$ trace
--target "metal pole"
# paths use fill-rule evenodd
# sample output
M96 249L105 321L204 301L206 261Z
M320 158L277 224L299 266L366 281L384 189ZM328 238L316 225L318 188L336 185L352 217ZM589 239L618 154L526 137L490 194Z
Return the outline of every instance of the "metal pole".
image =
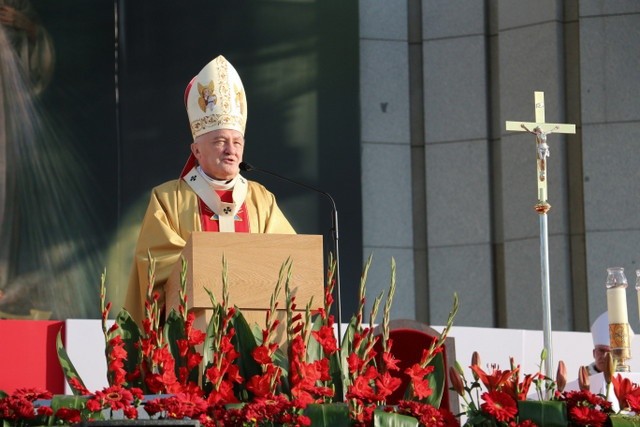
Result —
M541 281L542 297L543 319L543 330L544 346L547 352L545 364L545 374L549 379L553 379L553 363L551 315L550 292L549 267L548 235L547 216L546 212L540 214L540 245L541 267Z

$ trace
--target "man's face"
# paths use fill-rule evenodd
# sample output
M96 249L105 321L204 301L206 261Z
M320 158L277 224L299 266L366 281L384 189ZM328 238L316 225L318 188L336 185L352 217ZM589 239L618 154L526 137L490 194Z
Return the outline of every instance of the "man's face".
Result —
M604 372L606 365L607 355L611 350L609 346L603 345L596 345L593 351L593 355L596 366L600 372Z
M228 129L218 129L199 136L197 137L191 145L191 149L199 164L207 175L218 180L229 180L234 178L239 172L239 165L242 161L244 142L243 136L239 131Z

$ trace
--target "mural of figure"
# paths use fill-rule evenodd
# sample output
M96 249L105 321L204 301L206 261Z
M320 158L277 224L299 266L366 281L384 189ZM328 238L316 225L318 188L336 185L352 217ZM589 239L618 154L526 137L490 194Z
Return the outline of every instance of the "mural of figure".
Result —
M68 131L67 123L47 109L43 92L52 78L56 59L52 37L38 20L30 0L0 0L0 224L0 312L21 316L34 311L49 313L53 319L95 317L99 311L95 285L103 268L101 230L96 214L98 208L91 194L100 193L86 159L74 147L78 143L74 133ZM60 90L53 82L47 91Z
M24 119L30 108L31 98L36 97L45 89L51 78L54 67L54 50L52 41L45 28L39 25L33 9L28 0L0 0L0 228L0 290L15 278L18 253L20 206L17 193L17 181L22 164L19 154L21 148L17 144L33 144L33 135Z

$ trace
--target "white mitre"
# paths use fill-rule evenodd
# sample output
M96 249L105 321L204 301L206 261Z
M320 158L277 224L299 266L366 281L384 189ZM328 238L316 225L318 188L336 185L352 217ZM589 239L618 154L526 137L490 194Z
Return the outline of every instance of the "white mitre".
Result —
M245 91L241 80L235 68L222 56L218 56L206 65L190 82L185 92L185 102L191 130L194 139L198 136L217 129L234 129L244 135L245 131L247 115L247 105Z

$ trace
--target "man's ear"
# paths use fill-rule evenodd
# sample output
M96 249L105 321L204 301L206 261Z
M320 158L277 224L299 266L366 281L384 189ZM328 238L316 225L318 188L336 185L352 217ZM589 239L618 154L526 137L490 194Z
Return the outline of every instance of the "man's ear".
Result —
M199 155L199 148L197 143L195 142L193 142L190 147L193 154L196 158L197 159Z

